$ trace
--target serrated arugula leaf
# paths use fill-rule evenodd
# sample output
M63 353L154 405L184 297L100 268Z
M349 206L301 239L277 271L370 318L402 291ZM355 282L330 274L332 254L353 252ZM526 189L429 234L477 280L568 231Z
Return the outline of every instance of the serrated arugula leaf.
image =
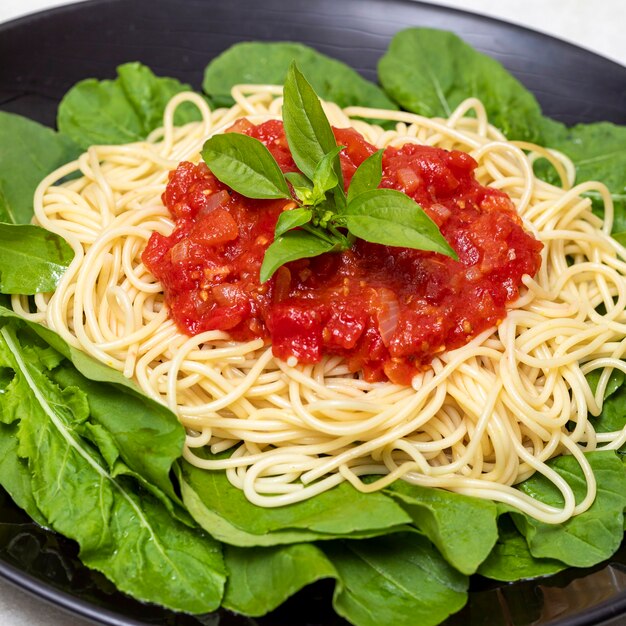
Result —
M383 150L379 150L362 162L357 169L352 177L348 191L347 200L348 204L354 200L359 195L363 193L377 188L381 182L382 176L382 166Z
M142 400L154 414L172 423L177 423L182 432L182 427L172 412L161 404L152 400L143 394L135 383L126 377L120 372L111 368L82 351L68 344L57 334L48 328L20 317L7 306L10 303L6 302L4 304L0 303L0 326L10 320L16 320L28 327L35 333L52 349L70 361L83 376L92 381L103 382L113 385L123 392L132 394Z
M538 558L533 556L524 537L516 528L508 515L503 515L499 520L497 541L490 554L477 570L479 574L488 578L501 581L512 582L519 580L551 575L567 568L565 564L557 560Z
M72 248L59 236L37 226L23 224L17 225L0 223L0 292L7 294L18 294L31 295L37 293L53 291L74 256Z
M350 233L367 241L384 245L408 247L437 252L456 258L456 254L441 234L437 226L413 200L401 192L391 189L374 189L360 194L352 200L342 214L345 218L346 225Z
M24 117L0 111L0 222L15 224L29 224L33 215L33 197L36 188L43 178L62 165L75 159L80 151L72 141L56 132Z
M221 135L215 135L206 141L202 150L202 158L217 178L235 191L249 198L270 199L291 198L290 192L285 179L279 166L265 145L255 138L239 133L230 133Z
M224 554L228 578L223 604L225 608L249 616L262 616L279 606L288 598L307 585L324 578L333 578L337 576L335 569L321 550L311 543L267 548L249 548L245 549L229 546L225 547Z
M553 559L574 567L590 567L610 557L618 548L623 538L624 522L623 510L626 505L626 472L622 463L613 451L586 453L597 481L597 493L595 501L587 511L561 524L547 524L520 513L511 513L516 525L525 538L534 557ZM550 461L550 466L568 481L574 492L577 503L586 495L586 482L577 461L571 456L562 456ZM543 502L556 506L562 506L562 497L554 485L543 476L537 474L519 485L521 491Z
M197 530L188 528L173 519L159 501L132 488L132 481L112 475L98 450L80 435L89 418L89 405L83 392L75 387L60 387L47 376L48 366L39 359L38 345L18 336L18 322L4 323L0 331L0 340L4 345L3 355L10 357L4 366L13 369L17 382L12 391L20 396L13 421L18 422L18 456L27 459L34 499L43 517L52 528L79 543L81 560L88 566L101 571L122 590L141 600L156 602L173 609L194 612L208 612L219 605L225 580L225 576L219 544Z
M321 546L339 576L333 599L333 604L336 612L357 626L379 626L384 623L396 626L434 626L463 607L467 600L468 579L450 566L426 538L415 533L390 535L362 541L331 542Z
M19 390L16 394L16 389L19 385L19 380L15 375L11 366L13 361L5 343L0 340L0 483L9 494L15 503L40 525L45 526L46 522L33 497L30 472L26 460L18 456L18 441L17 434L19 423Z
M26 460L18 457L18 424L0 424L0 483L18 507L22 509L38 524L43 527L47 526L46 520L38 507L33 495L30 472Z
M93 359L88 355L70 346L51 330L40 325L20 318L8 309L0 306L0 326L10 320L28 328L45 344L38 346L39 360L46 363L51 378L63 386L72 386L86 391L92 425L86 436L91 436L113 471L134 476L143 486L161 500L172 514L185 523L190 523L190 517L181 507L181 502L171 483L170 474L174 462L180 457L185 437L184 429L176 417L169 409L145 396L132 382L120 373ZM0 409L8 411L11 405L5 397ZM106 432L97 431L96 426L102 427Z
M79 82L66 93L59 106L57 117L59 131L84 149L92 145L129 143L144 140L151 131L162 125L163 112L168 101L177 94L192 88L172 78L158 77L146 66L136 62L122 65L117 68L117 78L113 80L103 80L89 79ZM185 103L176 109L175 124L180 125L200 119L200 113L192 103Z
M184 461L180 468L180 479L184 503L198 523L215 537L226 543L239 546L266 546L353 535L370 536L386 532L396 532L401 526L410 522L410 517L390 498L381 493L362 494L346 483L303 502L276 508L260 508L250 503L241 490L232 486L223 471L209 471L200 469Z
M66 362L52 372L51 378L63 387L72 386L80 389L86 394L92 426L92 434L113 473L132 475L165 504L171 511L188 519L182 512L171 509L170 501L183 505L171 484L170 473L173 463L180 457L185 439L185 433L177 418L168 410L154 411L154 404L138 396L126 393L112 393L109 385L88 379ZM132 415L133 428L129 428L129 415ZM108 456L104 452L107 448L111 451ZM102 431L95 429L97 425Z
M465 574L473 574L491 551L498 537L497 518L497 507L493 502L473 498L442 490L416 486L400 480L385 489L385 493L392 496L411 516L414 526L429 538L448 562L456 569Z
M385 90L393 100L406 110L429 117L448 117L463 100L470 97L478 97L485 106L491 123L502 130L508 138L538 142L542 138L541 127L543 119L539 105L534 96L497 61L477 51L450 32L425 28L410 28L400 32L394 36L387 51L380 61L378 67L379 80Z
M315 90L322 99L337 103L341 107L356 105L388 109L395 109L396 105L389 99L379 87L363 78L348 65L301 44L289 42L246 42L233 45L211 61L204 71L203 89L218 106L231 106L234 102L230 94L233 86L239 84L265 84L280 85L284 83L290 64L295 61L310 81Z

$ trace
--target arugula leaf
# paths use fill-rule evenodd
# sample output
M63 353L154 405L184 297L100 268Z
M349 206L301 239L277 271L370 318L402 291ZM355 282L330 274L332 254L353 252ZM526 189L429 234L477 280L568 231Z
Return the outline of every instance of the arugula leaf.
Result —
M597 418L591 418L594 428L599 432L611 432L620 430L626 427L626 413L624 409L626 402L626 390L622 387L612 396L610 396L605 399L602 412Z
M415 533L390 535L362 541L331 542L321 546L339 575L333 601L336 612L358 626L379 626L384 623L396 626L433 626L440 623L449 615L461 609L467 601L468 579L447 564L426 538Z
M623 464L614 452L600 451L586 454L597 480L597 493L595 501L586 512L558 525L547 524L520 513L511 513L516 525L525 537L533 557L554 559L575 567L589 567L609 558L618 548L623 538L624 530L624 508L626 504L626 475ZM586 482L577 461L571 456L560 456L549 462L550 466L565 478L574 491L578 503L586 494ZM518 486L521 491L543 502L557 506L562 506L562 497L554 485L544 477L536 474Z
M19 381L15 376L13 370L6 365L12 363L11 356L5 343L0 340L0 482L16 504L25 511L35 521L42 526L46 526L46 521L36 504L32 491L30 472L26 461L18 456L18 440L17 436L19 417L18 413L19 403L19 390L16 394L15 390L19 385Z
M47 527L47 522L37 505L33 495L30 472L26 461L18 456L18 424L0 424L0 483L18 507L22 509L38 524L43 527Z
M172 78L158 77L146 66L136 62L122 65L117 68L118 78L111 80L86 79L78 83L67 92L60 103L57 116L57 123L59 131L85 149L92 145L129 143L144 140L151 131L162 125L162 117L167 102L174 96L183 91L191 90L190 86ZM176 111L175 124L180 125L200 119L200 113L192 103L183 103Z
M408 247L438 252L456 259L456 254L443 237L436 225L413 200L401 192L391 189L374 189L360 194L353 199L342 214L345 218L347 227L350 233L367 241L384 245Z
M29 329L49 347L39 347L40 359L45 352L49 355L48 369L55 369L48 375L61 385L79 387L87 392L92 423L88 427L88 432L81 433L93 441L98 447L114 473L133 475L149 491L163 502L170 512L183 522L189 524L190 517L181 507L181 502L171 483L169 475L174 461L180 457L185 436L184 430L177 418L169 409L147 397L126 377L66 343L54 332L40 325L21 318L8 309L0 307L0 325L12 320ZM71 361L74 367L63 361L63 356ZM132 416L133 427L129 429L129 416ZM105 453L105 446L111 450Z
M300 259L314 257L334 249L339 243L321 238L309 232L301 230L290 230L279 237L267 248L260 271L260 282L265 283L279 267L289 262Z
M31 295L36 293L53 291L74 256L72 248L59 236L37 226L21 224L17 225L0 223L0 288L0 292L7 294L20 294Z
M232 486L223 471L209 471L198 468L184 461L178 469L183 499L188 509L199 524L215 537L226 543L239 546L267 546L343 536L370 536L387 532L395 532L411 518L390 498L381 493L364 494L357 491L349 484L345 483L305 501L276 508L260 508L250 503L241 490Z
M378 67L379 80L388 95L406 110L429 117L448 117L461 102L469 97L478 97L485 106L491 123L500 128L509 139L516 139L536 142L542 138L541 129L543 119L539 105L534 96L497 61L477 51L450 32L424 28L410 28L400 32L394 36L387 51L380 61Z
M382 178L382 166L383 150L379 150L362 162L357 169L352 177L348 191L347 200L348 203L352 202L357 196L365 192L378 188Z
M202 150L202 158L217 178L237 192L249 198L270 199L291 198L289 189L279 166L265 145L256 139L240 133L228 133L211 137L205 143Z
M311 86L293 62L287 74L284 86L283 120L286 136L293 159L300 170L312 180L318 165L327 154L333 152L337 146L335 138L317 95ZM342 181L342 174L337 159L335 163L335 171L338 181Z
M498 536L496 544L487 558L478 569L479 574L488 578L501 581L513 582L518 580L550 575L566 569L567 565L555 559L547 559L534 557L531 553L525 539L516 528L508 515L504 515L499 519Z
M115 452L136 475L144 480L144 486L159 497L159 490L174 502L180 502L171 482L170 473L173 463L180 457L185 439L185 432L175 415L163 407L156 411L153 403L141 397L127 393L112 393L109 385L88 379L66 362L54 370L51 375L52 379L63 387L72 386L80 389L86 394L91 420L106 431L110 436ZM128 423L129 413L133 419L133 428L129 430ZM115 467L116 457L109 465Z
M230 94L232 87L238 84L267 84L280 85L284 83L290 65L294 60L309 79L315 90L322 99L337 103L341 107L356 105L388 109L396 109L395 105L379 87L363 78L352 68L307 46L290 42L243 42L232 46L211 61L204 71L203 89L218 106L231 106L234 102Z
M289 230L306 224L310 222L312 217L312 210L303 207L285 211L280 214L275 227L275 237L279 237Z
M29 224L33 215L33 197L36 188L43 178L60 166L75 159L80 152L73 142L58 133L35 122L18 115L0 112L0 222L15 224Z
M384 490L390 495L412 516L414 526L427 536L438 549L441 554L455 569L464 574L472 574L485 559L492 549L498 536L496 505L492 502L438 489L428 488L409 484L400 479Z
M134 395L147 405L152 413L177 425L178 428L183 429L174 414L161 404L149 398L141 392L137 385L118 371L111 368L82 351L68 344L57 334L51 330L39 324L23 319L6 306L0 305L0 326L10 320L17 320L35 333L52 349L71 361L78 371L89 380L108 383L118 388L117 390Z
M575 164L577 183L596 180L602 182L608 187L614 202L614 218L613 231L615 237L623 243L626 230L626 127L604 122L588 124L579 124L571 128L555 124L551 125L546 141L549 146L566 154ZM589 196L592 200L595 212L601 216L605 213L600 194L592 191ZM551 182L558 184L558 179L552 170L540 169L541 176Z
M276 608L292 595L307 585L324 578L337 577L336 571L322 551L313 544L298 544L268 548L238 548L226 545L224 554L228 578L223 604L224 607L241 614L252 616L261 616Z
M219 605L225 578L219 545L206 536L173 520L161 503L146 494L137 494L130 480L112 475L100 454L80 435L89 419L89 407L84 393L74 386L60 388L46 374L48 367L39 357L42 351L34 344L21 340L17 333L18 323L5 323L0 330L0 340L5 346L4 355L10 357L3 365L14 370L17 382L12 391L19 396L14 417L19 420L19 455L28 459L34 498L39 509L53 529L79 542L81 560L88 566L101 571L121 589L139 599L156 602L177 610L200 612L212 610ZM142 575L132 573L140 566Z

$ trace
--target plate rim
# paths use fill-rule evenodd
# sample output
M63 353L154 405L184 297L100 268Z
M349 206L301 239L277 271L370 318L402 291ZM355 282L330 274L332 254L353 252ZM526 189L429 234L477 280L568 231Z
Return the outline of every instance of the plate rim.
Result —
M131 617L121 614L57 587L9 562L0 553L0 579L36 598L63 611L68 615L78 616L95 624L102 624L108 626L147 626L149 622L139 621ZM626 63L623 64L600 53L557 36L526 26L510 22L503 18L486 15L458 7L430 3L417 0L391 0L399 5L420 7L444 14L454 14L477 20L482 23L490 23L499 28L508 29L548 41L555 42L574 51L583 52L585 56L593 57L622 70L626 70ZM586 609L577 615L557 618L545 623L544 626L591 626L619 616L626 616L626 588L614 596ZM85 10L94 10L103 5L123 4L129 0L74 0L65 4L21 15L0 23L0 37L9 31L64 14ZM534 580L548 581L550 576ZM502 583L502 586L516 585L514 583ZM48 532L56 534L54 530L44 529ZM0 112L4 103L0 101ZM235 3L240 0L229 0ZM131 598L136 602L142 602Z

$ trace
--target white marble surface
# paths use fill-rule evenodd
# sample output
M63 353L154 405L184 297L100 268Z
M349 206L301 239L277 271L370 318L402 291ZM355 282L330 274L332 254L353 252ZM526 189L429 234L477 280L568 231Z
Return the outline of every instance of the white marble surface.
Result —
M572 42L626 65L626 38L623 31L626 26L626 0L515 0L440 0L432 3L455 7L499 18L536 29ZM86 621L69 615L34 598L0 579L0 626L88 626ZM0 0L0 22L52 7L67 4L66 0Z

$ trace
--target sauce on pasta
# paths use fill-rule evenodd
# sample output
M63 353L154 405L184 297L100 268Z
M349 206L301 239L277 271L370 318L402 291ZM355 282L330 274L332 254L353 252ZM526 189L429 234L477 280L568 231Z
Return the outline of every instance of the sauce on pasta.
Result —
M284 360L293 358L302 363L318 363L325 354L344 357L351 372L363 371L366 381L387 380L406 385L440 353L463 345L488 328L498 324L506 315L506 304L518 298L523 275L535 275L539 267L542 244L524 230L511 200L504 192L481 185L475 180L476 161L466 152L409 144L399 148L389 147L384 151L382 186L404 192L422 206L460 257L458 261L434 252L379 245L357 240L351 249L285 264L265 286L259 283L259 270L280 212L293 208L294 203L282 200L252 200L239 195L220 183L203 164L184 162L170 174L163 200L175 221L175 230L168 236L154 232L142 257L147 267L162 283L169 311L181 331L191 335L211 330L226 330L236 340L245 341L259 337L271 343L274 355ZM296 171L280 121L272 120L256 126L243 119L234 128L263 141L285 172ZM335 129L337 143L345 147L340 156L346 187L358 166L377 149L353 129Z

